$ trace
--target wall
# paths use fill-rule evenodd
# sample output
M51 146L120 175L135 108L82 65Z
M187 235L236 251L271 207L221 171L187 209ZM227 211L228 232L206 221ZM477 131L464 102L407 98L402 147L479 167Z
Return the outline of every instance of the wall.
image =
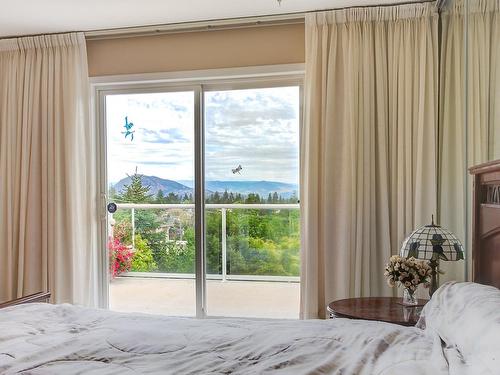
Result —
M89 72L90 77L105 75L164 72L219 68L295 63L303 63L305 58L304 27L303 23L293 25L268 26L212 31L178 33L138 37L96 40L88 40L87 45Z

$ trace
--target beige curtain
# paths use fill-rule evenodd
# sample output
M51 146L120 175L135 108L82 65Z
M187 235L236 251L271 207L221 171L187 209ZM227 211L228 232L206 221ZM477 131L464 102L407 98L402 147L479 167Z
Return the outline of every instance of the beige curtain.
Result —
M386 285L383 275L384 265L392 253L397 255L402 240L414 228L429 222L432 214L436 212L437 188L438 54L438 16L432 4L413 4L391 7L341 10L308 14L306 20L305 122L302 131L301 160L303 172L301 176L302 230L301 313L304 318L324 317L326 304L333 300L346 297L391 295L394 291Z
M460 240L465 244L465 221L466 209L465 202L467 173L465 163L465 108L465 55L464 32L465 12L450 11L447 7L441 14L442 33L441 38L440 92L440 119L438 156L439 160L439 209L438 222L457 235ZM448 280L464 280L464 262L441 262L440 268L446 272L440 278L441 282Z
M89 122L89 94L85 40L81 33L0 40L0 177L0 292L0 300L6 300L48 289L52 293L53 301L94 304L94 279L91 264L95 258L96 235L95 148L95 131Z
M467 168L486 161L500 158L500 0L458 0L451 2L442 15L441 90L439 153L440 168L439 181L439 201L440 221L460 237L470 250L471 228L471 207L472 187ZM444 262L440 265L445 271L440 281L453 280L461 280L465 278L463 262ZM468 253L469 271L472 257Z
M468 128L468 138L470 143L468 159L471 164L500 158L500 0L468 0L468 15L467 72L468 89L467 96L468 116L467 120Z

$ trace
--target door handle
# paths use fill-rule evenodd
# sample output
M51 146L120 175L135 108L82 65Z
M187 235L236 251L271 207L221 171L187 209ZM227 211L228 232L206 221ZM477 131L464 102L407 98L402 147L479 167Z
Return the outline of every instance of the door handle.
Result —
M116 203L112 202L108 203L107 207L107 211L112 214L116 212L117 211L117 207Z

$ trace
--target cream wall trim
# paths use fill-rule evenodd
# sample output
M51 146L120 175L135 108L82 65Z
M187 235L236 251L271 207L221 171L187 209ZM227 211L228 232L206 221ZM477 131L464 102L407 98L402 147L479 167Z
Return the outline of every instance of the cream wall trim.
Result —
M193 32L222 30L255 27L297 24L304 24L305 13L292 13L289 14L235 18L227 19L204 21L187 22L159 25L153 25L133 27L98 30L85 32L85 36L87 40L96 40L153 35Z
M305 63L304 24L293 24L225 30L193 32L100 40L87 40L87 47L89 76L93 77L107 75L168 72L196 70L297 63Z
M110 86L125 85L129 86L134 84L163 85L166 83L183 85L195 83L196 84L207 84L217 80L218 86L222 83L230 84L236 80L243 80L247 79L253 82L260 80L266 81L267 86L274 78L282 80L284 76L292 78L295 77L300 78L304 75L305 69L305 64L300 63L288 64L270 65L250 67L242 67L185 71L158 73L128 74L91 77L90 82L92 86L97 87Z

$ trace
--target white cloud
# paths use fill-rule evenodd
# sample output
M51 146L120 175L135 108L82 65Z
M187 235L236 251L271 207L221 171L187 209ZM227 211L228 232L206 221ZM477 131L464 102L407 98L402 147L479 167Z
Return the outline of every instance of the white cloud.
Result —
M193 168L194 133L193 129L194 115L192 110L194 103L194 94L190 92L134 94L108 96L106 104L107 115L108 157L108 181L116 182L127 175L133 173L137 165L139 173L174 179L191 179L193 175ZM125 116L134 124L134 140L121 134L124 130Z
M206 144L206 179L211 180L267 180L298 183L299 91L298 87L205 92ZM194 172L194 94L190 92L162 93L107 96L108 169L109 182L115 182L133 172L137 165L139 173L177 180L192 180ZM125 115L134 125L134 140L122 135ZM235 175L230 171L240 163L243 167L241 175Z
M269 180L298 183L299 117L299 87L290 88L276 88L213 92L206 93L206 173L207 179L234 179L231 169L240 164L243 166L242 175L236 175L239 180Z

